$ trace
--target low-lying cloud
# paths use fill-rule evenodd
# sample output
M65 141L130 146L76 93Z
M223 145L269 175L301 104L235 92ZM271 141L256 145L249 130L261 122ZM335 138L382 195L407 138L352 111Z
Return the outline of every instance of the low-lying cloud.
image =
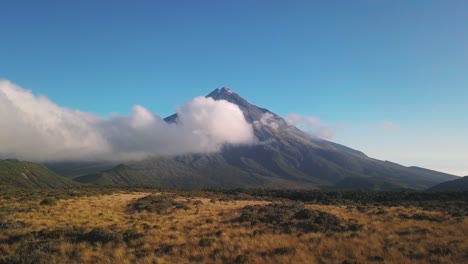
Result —
M329 139L333 138L333 134L334 130L332 127L327 126L322 123L322 121L315 117L311 116L302 116L298 114L292 114L286 116L286 121L291 125L295 126L313 136L325 139Z
M211 98L198 97L177 108L178 123L168 123L142 106L136 105L128 115L102 118L95 114L83 112L59 106L44 96L36 96L31 92L9 82L0 80L0 158L15 158L36 161L87 160L114 160L139 159L152 155L174 155L186 153L203 153L219 151L226 144L249 144L257 142L252 127L245 119L239 107L226 101L216 101Z
M278 130L281 126L281 125L276 117L271 113L264 113L260 119L254 122L254 126L261 128L262 126L266 126L274 130L274 131Z

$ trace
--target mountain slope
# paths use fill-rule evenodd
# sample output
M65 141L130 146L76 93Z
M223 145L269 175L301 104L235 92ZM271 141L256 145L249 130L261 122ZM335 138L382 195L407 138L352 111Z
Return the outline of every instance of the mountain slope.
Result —
M386 161L382 161L370 158L363 153L345 146L321 139L312 137L295 127L288 124L283 118L268 110L251 104L228 88L215 89L207 96L217 100L226 100L239 106L248 122L252 124L256 137L263 143L252 146L226 146L220 153L210 154L191 154L175 157L158 157L132 163L128 165L142 174L158 180L163 185L188 188L195 187L255 187L278 188L314 188L331 187L347 178L364 180L368 182L379 182L378 188L389 189L405 188L410 189L423 189L441 182L454 179L455 176L415 167L406 167ZM168 122L177 122L177 114L164 119ZM352 186L351 180L346 180L346 186Z
M35 163L8 159L6 160L0 160L0 185L4 186L26 188L63 188L79 186L79 184L61 176L60 176L49 170L45 166Z
M405 189L399 185L391 182L386 181L386 180L374 177L347 177L333 185L330 189L339 190L377 190L375 191L382 190L392 190L396 191Z
M429 191L468 191L468 176L464 176L466 177L461 177L455 180L444 182L436 185L430 188L429 187Z
M77 177L72 180L76 181L76 182L106 186L158 186L157 181L151 178L142 175L129 167L122 164L120 164L115 167L101 172Z
M115 162L103 161L86 162L80 161L75 162L49 162L44 164L48 169L62 176L69 178L74 178L80 176L97 173L106 170L110 169L119 164Z

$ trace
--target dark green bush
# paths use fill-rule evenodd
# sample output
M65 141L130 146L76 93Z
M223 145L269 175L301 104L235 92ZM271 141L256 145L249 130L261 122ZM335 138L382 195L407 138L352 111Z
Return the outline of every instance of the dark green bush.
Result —
M349 224L347 228L349 230L347 231L352 231L354 232L362 230L364 226L360 224L351 223L353 224Z
M252 225L264 224L270 227L273 232L287 233L291 233L296 230L303 232L314 232L337 231L346 231L347 227L342 224L339 218L332 214L323 211L306 209L304 208L303 204L297 203L289 203L285 204L275 204L246 206L242 209L240 217L235 220L242 223L249 223Z
M164 255L168 255L173 253L174 246L170 245L161 245L157 250L156 248L155 252L154 252L156 256L160 257Z
M274 255L286 255L291 254L295 252L295 250L294 248L284 247L279 247L281 248L276 248L271 251L271 254Z
M234 263L237 264L243 264L248 263L248 256L246 255L239 255L235 258Z
M312 211L307 209L303 209L294 214L294 218L297 219L303 220L305 219L309 219L313 217L315 217L315 211Z
M123 233L123 242L124 240L127 244L128 243L132 241L137 240L144 237L145 235L141 233L137 232L138 231L134 228L127 230Z
M190 210L189 206L182 202L175 201L174 196L170 195L149 195L139 199L129 205L130 209L138 212L145 211L152 212L160 214L170 214L175 210L179 210L181 209L186 210Z
M419 213L415 214L411 217L411 218L415 220L425 220L433 222L442 222L443 220L443 218L437 217L432 217L425 214Z
M50 205L54 205L58 202L57 201L55 198L51 198L50 197L43 199L40 203L40 205L44 205L48 206Z
M95 227L89 232L83 235L81 239L85 241L87 241L91 243L97 243L97 242L105 244L105 243L114 242L118 243L123 241L123 235L119 233L115 232L108 228L102 227Z
M214 240L212 239L206 238L202 238L201 240L200 238L199 245L199 246L204 247L210 247L214 242Z
M193 205L197 206L202 205L203 205L203 202L200 200L195 200L194 202L193 200Z

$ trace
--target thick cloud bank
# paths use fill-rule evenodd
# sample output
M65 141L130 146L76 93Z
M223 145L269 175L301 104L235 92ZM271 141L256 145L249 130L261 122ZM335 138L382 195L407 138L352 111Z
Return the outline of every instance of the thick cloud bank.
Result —
M173 155L187 153L202 153L219 151L224 144L250 144L256 142L252 126L247 123L239 107L226 101L216 101L210 98L200 97L195 98L176 110L179 118L177 123L169 124L140 105L135 106L127 116L115 116L105 119L94 114L66 108L59 106L43 96L36 96L30 91L21 88L7 81L0 80L0 158L15 158L36 161L81 160L110 160L139 159L152 155Z

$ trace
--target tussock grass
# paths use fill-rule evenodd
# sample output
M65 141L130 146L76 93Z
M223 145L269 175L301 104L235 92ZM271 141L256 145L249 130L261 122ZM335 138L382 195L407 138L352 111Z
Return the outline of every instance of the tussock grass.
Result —
M101 193L97 191L86 191L74 195L55 193L34 194L6 193L0 195L0 263L214 263L466 263L468 259L468 219L464 216L456 217L443 210L430 210L417 206L364 205L300 203L282 199L260 199L249 196L201 192L156 193L149 190L121 191L113 190ZM54 199L53 203L39 204L48 197ZM309 224L317 228L303 229L303 224Z

